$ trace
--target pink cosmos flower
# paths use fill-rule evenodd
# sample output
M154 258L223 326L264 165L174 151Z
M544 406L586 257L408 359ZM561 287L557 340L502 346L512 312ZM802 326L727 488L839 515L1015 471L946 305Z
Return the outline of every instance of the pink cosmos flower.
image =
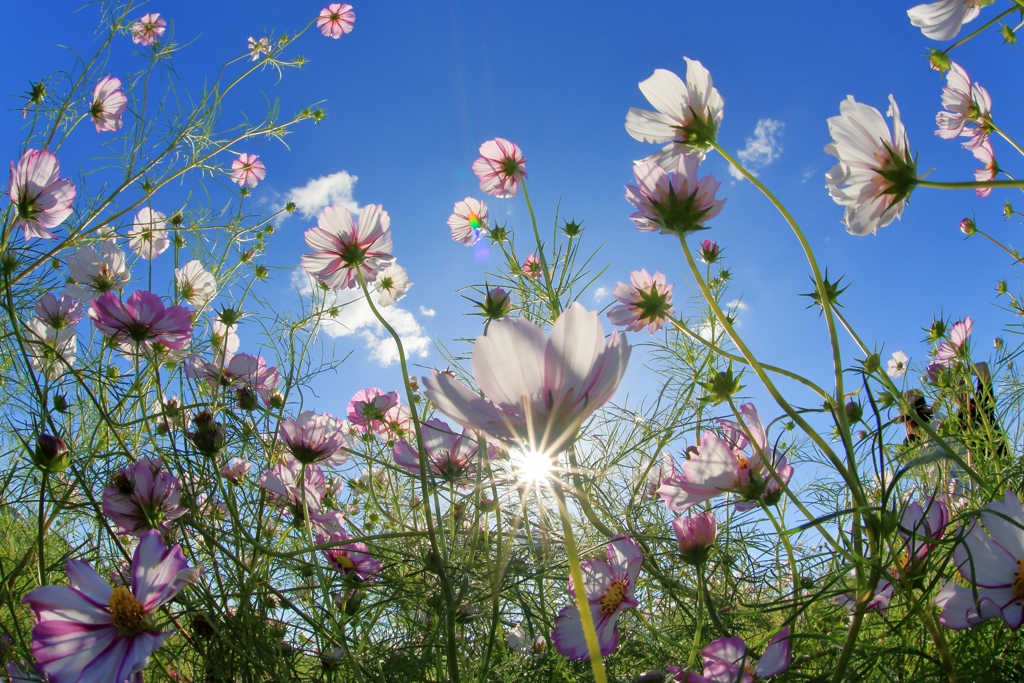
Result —
M393 406L386 411L381 421L384 428L384 438L389 444L399 439L405 438L410 431L412 426L410 410L407 405L400 403ZM353 426L346 424L350 430Z
M778 501L783 489L768 470L766 462L772 463L772 467L784 484L789 482L794 469L789 465L785 456L778 457L769 445L765 430L754 406L748 403L742 405L739 410L742 422L719 420L725 439L709 432L704 435L695 455L684 461L678 473L664 479L658 493L672 511L682 511L726 492L739 493L741 500L736 505L740 511L755 508L759 499L770 505ZM750 445L750 454L744 451Z
M98 133L106 131L113 132L120 130L123 124L121 117L127 106L127 98L120 88L122 82L118 79L110 76L106 76L95 85L94 96L89 112Z
M470 431L464 431L460 434L455 432L450 425L434 417L422 424L420 433L428 464L434 474L448 481L464 481L468 478L475 476L475 468L479 450L479 445L475 434ZM416 476L421 473L418 449L403 440L397 442L393 449L394 462ZM487 447L487 456L490 460L496 457L498 453L491 447Z
M121 289L130 279L130 270L126 267L126 254L111 241L101 243L99 252L91 245L85 245L76 250L66 261L70 275L66 290L71 297L84 301L92 299L108 291Z
M909 359L903 351L895 351L888 362L887 373L891 378L896 379L904 376L908 368Z
M240 403L257 394L263 401L265 405L269 405L271 391L276 388L280 380L276 367L267 367L266 361L262 357L243 354L232 355L226 367L203 360L197 355L193 354L185 366L186 375L194 379L207 381L210 387L215 390L220 387L227 387L237 392Z
M638 211L630 216L640 231L659 231L664 234L684 234L705 228L704 224L721 212L726 200L716 200L715 196L721 184L710 175L697 179L699 161L696 157L684 155L677 158L675 167L669 172L655 162L647 160L635 163L633 169L637 185L626 185L626 198Z
M486 398L481 397L447 373L435 372L422 380L425 396L441 411L465 429L482 431L499 439L528 444L536 453L553 453L571 443L585 420L612 397L625 371L631 349L624 337L613 331L606 342L597 313L586 311L577 301L556 319L549 339L541 329L528 320L496 320L491 323L486 335L477 337L472 356L474 378Z
M167 23L158 13L151 13L143 16L131 25L130 29L132 37L133 43L140 44L144 47L156 42L165 32Z
M129 247L143 259L152 260L165 251L171 245L165 229L167 223L165 213L154 211L148 207L143 207L135 217L133 227L129 232Z
M321 414L306 410L300 413L297 419L287 418L281 421L279 429L279 438L297 462L309 464L317 463L326 466L342 465L348 460L354 445L352 438L345 432L343 421L328 414Z
M345 519L343 513L336 511L325 511L318 513L310 512L310 518L311 526L319 533L327 536L344 531L344 527Z
M191 338L191 321L189 310L182 306L165 307L161 298L151 292L139 290L131 295L125 303L121 302L114 293L108 292L92 300L88 315L102 334L111 338L116 343L152 351L154 343L158 343L170 349L181 350Z
M964 350L973 328L973 320L967 316L963 321L959 321L952 326L948 339L941 342L937 348L936 363L947 368L951 367Z
M502 138L496 138L482 144L479 149L480 157L472 164L472 170L480 180L481 190L488 194L503 198L513 197L518 191L519 182L527 177L525 165L526 161L520 148L515 144Z
M625 128L631 137L645 143L668 144L659 151L643 160L659 164L667 172L676 168L679 155L693 155L702 160L715 139L724 114L724 100L714 87L709 72L700 62L684 57L687 67L685 84L675 73L661 69L655 70L652 76L639 84L640 90L658 112L631 107L626 117Z
M894 587L891 581L887 579L882 579L877 584L869 600L867 595L862 596L861 600L867 600L863 611L873 611L881 614L886 610L892 599ZM857 608L858 597L853 593L845 593L834 597L835 602L849 611L854 612Z
M982 5L987 4L986 0L938 0L934 3L917 5L907 11L912 24L920 28L925 36L934 40L951 40L958 34L963 24L968 23L978 16Z
M765 651L756 662L751 657L743 640L737 636L715 640L702 650L702 656L704 668L702 677L689 673L689 678L685 678L686 671L676 676L676 680L694 683L752 683L781 673L789 668L792 660L791 644L789 640L790 630L787 626L770 639Z
M974 157L983 164L983 167L975 171L975 178L977 182L984 182L994 180L1000 170L995 158L993 148L990 141L986 140L972 150ZM990 195L992 191L992 187L980 187L975 189L977 197L986 197Z
M671 304L673 285L668 285L664 274L656 271L652 277L645 269L631 272L631 285L618 282L613 291L613 297L621 303L613 307L607 313L610 322L615 326L624 327L629 331L640 332L645 326L648 332L652 334L661 329L666 321L674 312L674 308Z
M251 469L253 463L238 457L232 459L221 468L220 472L221 476L233 483L238 484L244 475L248 473Z
M962 577L970 585L963 587L947 581L936 597L936 604L941 608L940 621L946 627L959 630L972 627L992 618L1000 618L1013 629L1019 628L1024 619L1024 508L1014 492L1007 491L1003 500L991 503L980 512L981 521L990 534L985 534L977 520L972 521L952 555Z
M511 303L509 294L501 287L488 288L483 302L476 302L485 318L489 320L497 320L507 316L511 308Z
M531 253L524 262L522 266L523 274L532 278L540 278L543 274L543 268L541 262L535 254Z
M379 434L385 434L384 416L388 411L401 403L397 391L385 392L379 388L372 387L357 392L349 402L347 410L347 417L353 426L365 433L375 432Z
M449 218L447 222L450 227L452 239L466 246L473 246L480 238L481 234L486 232L489 218L486 204L471 197L468 197L454 205L453 213Z
M343 531L339 531L328 536L317 536L318 545L341 543L345 544L327 548L322 551L332 567L346 576L361 582L371 581L375 580L376 576L383 568L383 564L370 555L368 546L364 543L343 543L354 538Z
M394 261L391 234L389 230L390 218L380 205L368 204L361 209L358 222L354 226L350 212L343 206L327 206L320 214L317 227L307 230L305 234L306 244L317 251L302 256L302 265L307 272L332 289L359 288L359 273L368 285L375 281L378 274Z
M582 562L581 567L592 617L600 647L601 657L609 655L617 649L619 642L617 620L623 611L637 607L638 603L634 596L635 586L642 562L642 555L636 542L625 536L613 538L606 548L608 561L593 559ZM576 660L584 660L589 658L579 610L575 603L561 609L556 620L552 639L555 649L564 656ZM570 578L568 590L571 599L575 596L573 582Z
M851 95L840 104L840 116L828 118L828 125L833 141L825 147L826 153L836 156L839 161L826 175L826 184L834 201L845 208L844 222L849 233L860 236L875 232L900 217L910 195L917 183L916 161L909 149L909 144L896 103L890 94L888 115L893 118L893 131L891 135L884 119L877 109L855 101Z
M102 507L104 514L119 526L122 533L134 536L140 536L149 529L155 529L165 534L171 530L171 522L187 512L180 504L181 485L178 479L164 468L164 464L159 459L141 458L119 472L102 491Z
M987 90L976 83L972 84L966 71L956 63L952 63L947 75L947 85L943 88L942 103L945 109L936 115L937 130L936 135L943 139L949 140L961 136L969 138L963 145L972 150L987 141L990 131L988 125L991 121L991 98Z
M76 188L70 180L59 178L60 166L57 158L52 152L29 149L23 155L16 166L11 162L8 194L15 212L15 224L24 228L26 239L35 238L50 239L56 237L50 230L59 226L73 212L72 205L76 195Z
M720 248L718 244L711 240L704 240L701 244L701 260L705 263L710 265L716 262L720 255Z
M288 455L284 460L262 474L259 481L260 486L268 491L271 503L280 509L288 510L296 520L304 519L304 505L312 513L321 511L321 505L325 490L325 475L322 469L316 465L305 466L305 478L303 486L302 473L303 465ZM303 498L303 488L306 494Z
M906 507L899 523L898 532L906 544L903 557L899 559L908 574L914 574L922 568L928 555L943 536L950 520L949 508L943 500L929 496L923 499L923 503L915 501Z
M672 455L666 451L660 454L657 460L652 459L643 461L639 469L641 473L646 472L646 481L642 493L643 499L651 499L655 497L664 477L672 476L676 472L675 465Z
M717 521L713 513L709 511L695 516L677 517L673 522L672 526L684 561L690 564L699 565L706 559L709 550L713 545L717 537Z
M50 683L76 683L82 681L138 681L152 654L173 632L155 630L154 621L160 607L175 597L188 583L192 575L179 545L168 548L157 531L149 531L142 535L133 557L131 569L131 587L112 587L86 561L68 560L66 570L70 586L45 585L30 592L23 601L34 611L37 622L32 630L32 652L38 668L48 675Z
M230 174L231 180L241 187L254 187L266 177L266 169L264 163L258 160L258 155L243 153L237 159L232 162L232 170Z
M84 314L84 307L81 301L74 299L65 293L60 295L59 299L52 293L47 293L37 301L34 308L37 319L56 330L60 330L73 327L79 323Z
M248 39L248 49L252 57L252 61L257 61L260 57L260 56L269 54L270 48L269 40L266 36L257 40L250 36Z
M351 5L334 3L322 10L317 20L317 25L323 35L337 40L344 34L350 33L353 29L355 20L355 14Z

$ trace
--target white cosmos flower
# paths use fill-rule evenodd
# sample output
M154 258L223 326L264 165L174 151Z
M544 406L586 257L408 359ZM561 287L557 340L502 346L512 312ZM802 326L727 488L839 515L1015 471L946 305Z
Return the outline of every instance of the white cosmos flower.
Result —
M920 28L926 37L935 40L952 40L959 32L963 24L968 23L978 16L981 7L990 3L994 0L939 0L933 3L917 5L907 11L912 24Z
M724 100L713 86L710 74L700 62L683 57L688 65L685 84L673 71L656 69L652 76L639 84L641 91L657 111L655 112L632 107L627 114L625 125L627 131L633 138L643 142L659 144L668 143L662 150L644 159L656 162L668 171L674 170L678 156L685 154L697 156L702 159L714 140L724 115Z
M129 232L129 247L142 258L150 260L164 252L171 245L165 229L166 223L166 216L162 212L154 211L148 207L143 207L135 217L133 228Z
M903 377L907 371L909 359L905 353L901 350L893 353L892 357L888 362L887 374L893 379L897 379Z
M23 335L30 361L33 369L46 375L48 379L53 380L60 377L66 369L72 366L76 358L77 346L77 336L74 328L56 330L37 318L33 318L27 322Z
M848 233L859 235L873 233L900 217L909 196L917 183L916 161L910 153L908 139L900 119L899 108L890 94L888 115L893 119L893 133L891 134L881 113L873 107L857 102L850 95L840 105L840 116L828 118L828 125L833 141L824 148L826 152L837 157L839 163L826 174L826 185L835 202L846 207L844 218Z
M99 252L92 245L86 245L79 248L66 260L70 276L66 290L69 296L84 301L88 301L108 291L121 289L130 279L130 272L126 265L126 254L111 241L105 241L100 246Z
M201 307L209 303L217 295L217 282L213 275L204 269L200 261L192 260L181 268L175 270L175 278L177 286L184 299L194 306Z
M384 307L390 306L403 297L413 283L409 281L406 270L398 264L392 264L379 273L374 284L374 289L379 294L377 302L379 306Z

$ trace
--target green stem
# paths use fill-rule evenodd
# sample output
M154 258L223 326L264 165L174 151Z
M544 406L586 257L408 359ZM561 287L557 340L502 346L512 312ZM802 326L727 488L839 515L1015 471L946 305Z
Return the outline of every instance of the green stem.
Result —
M38 571L39 581L41 586L46 584L46 571L44 549L44 543L46 531L45 516L45 494L48 482L49 473L43 469L42 474L39 503L37 540L38 548Z
M687 668L692 668L695 663L697 655L700 650L705 607L703 596L704 591L703 578L703 572L698 569L697 576L698 581L697 592L697 623L694 637L687 663Z
M1010 188L1015 189L1024 188L1024 180L1018 180L1014 179L1008 180L968 181L957 181L953 182L939 181L933 181L922 179L917 179L917 184L922 187L927 187L939 189L967 189L990 188Z
M968 35L943 50L943 54L948 54L954 49L964 44L983 32L1004 17L1022 8L1016 6L1004 11Z
M544 278L549 298L549 304L554 315L553 319L557 318L561 310L560 302L555 293L552 283L551 276L551 272L549 271L533 207L532 206L524 178L521 182L523 194L530 216L537 247L537 254L541 263Z

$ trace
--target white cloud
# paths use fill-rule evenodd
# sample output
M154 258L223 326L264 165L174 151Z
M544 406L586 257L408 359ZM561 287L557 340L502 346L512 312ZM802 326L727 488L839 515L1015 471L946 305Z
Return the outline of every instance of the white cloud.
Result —
M304 218L308 219L317 216L324 207L334 205L343 205L351 212L355 213L359 212L359 206L353 196L354 185L358 181L358 177L350 174L345 170L310 180L304 186L291 189L287 193L285 201L295 202L298 210Z
M326 306L336 306L339 310L338 316L323 320L322 330L332 338L354 337L362 341L369 352L369 358L384 368L399 361L397 345L372 312L369 305L358 290L343 290L326 294ZM395 305L378 310L400 336L407 358L425 358L429 355L431 340L412 312ZM299 267L293 272L292 283L302 296L309 297L313 291L311 278Z
M608 299L610 292L609 288L602 286L598 286L594 291L592 295L595 304L599 304L604 303Z
M745 147L737 152L737 157L751 172L766 167L782 154L782 146L778 139L784 127L784 123L770 118L758 120L752 137L746 139ZM730 165L729 172L735 179L743 179L742 174L734 167Z
M734 312L745 311L749 310L749 306L741 301L740 299L736 299L726 303L725 306L728 312Z
M426 317L433 317L436 313L436 309L428 309L423 306L420 306L419 309L420 314Z

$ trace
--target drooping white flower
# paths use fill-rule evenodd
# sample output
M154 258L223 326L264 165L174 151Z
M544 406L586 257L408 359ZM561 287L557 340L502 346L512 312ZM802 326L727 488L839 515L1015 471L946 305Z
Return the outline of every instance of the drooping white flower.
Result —
M377 278L374 284L374 289L378 294L377 304L382 307L389 307L404 296L406 292L413 284L408 278L406 270L400 265L393 263L378 274Z
M977 17L982 6L989 4L994 0L938 0L934 3L917 5L907 11L912 24L920 28L926 37L935 40L951 40L956 37L963 25Z
M969 75L959 64L951 63L947 76L947 85L943 88L942 103L944 110L936 114L936 135L943 139L949 140L961 136L969 138L963 145L973 151L986 142L991 130L991 97L985 88L976 83L971 83Z
M217 282L213 275L207 272L199 260L192 260L181 268L175 270L175 278L177 286L183 298L190 303L198 307L206 306L217 295Z

